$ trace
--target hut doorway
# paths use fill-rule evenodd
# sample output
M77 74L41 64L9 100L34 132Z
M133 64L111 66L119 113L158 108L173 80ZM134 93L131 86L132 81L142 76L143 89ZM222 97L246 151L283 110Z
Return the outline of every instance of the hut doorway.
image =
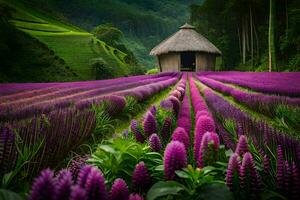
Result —
M180 71L195 71L196 59L195 53L193 52L181 52L181 67Z

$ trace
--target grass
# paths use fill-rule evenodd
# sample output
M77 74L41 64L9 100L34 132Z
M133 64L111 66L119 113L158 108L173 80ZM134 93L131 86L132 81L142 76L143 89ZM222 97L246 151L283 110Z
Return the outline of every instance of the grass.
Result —
M14 24L19 30L24 31L48 46L57 56L65 61L66 65L75 72L73 80L86 80L95 79L95 74L89 62L93 59L101 57L107 64L109 66L113 67L117 73L115 76L121 76L128 75L129 73L128 67L124 60L126 54L108 45L94 37L93 35L70 24L68 24L51 16L34 9L33 9L17 0L12 0L8 2L0 0L0 3L6 4L14 9L13 18L14 19L9 21Z
M149 110L152 105L156 105L158 106L161 101L165 99L174 88L175 88L176 84L175 85L168 87L168 88L161 91L157 94L153 96L149 99L143 102L138 104L141 106L141 112L135 113L137 114L130 119L122 120L121 123L119 123L115 130L115 132L118 136L119 135L127 128L128 128L132 119L139 119Z

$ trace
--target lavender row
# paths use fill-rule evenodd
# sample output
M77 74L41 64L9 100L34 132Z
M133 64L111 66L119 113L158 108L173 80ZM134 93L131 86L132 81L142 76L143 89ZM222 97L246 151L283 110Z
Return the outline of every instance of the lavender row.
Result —
M91 97L97 95L102 95L127 88L137 87L138 86L147 84L160 81L166 80L170 77L162 77L160 78L148 79L142 80L126 83L120 85L119 83L115 83L109 86L101 87L97 85L89 85L89 87L74 87L61 89L57 91L42 95L39 94L33 97L29 98L25 98L22 96L18 99L5 103L0 104L0 110L10 109L10 110L16 107L29 107L35 104L47 104L48 101L63 99L72 101L78 99Z
M93 104L97 104L101 102L109 96L114 93L122 89L123 87L122 85L117 88L118 90L114 91L110 91L110 95L100 95L95 97L87 98L83 96L77 96L73 98L60 98L55 100L47 101L47 103L43 102L27 106L21 107L15 107L4 109L0 111L0 119L5 120L11 120L22 119L26 118L43 113L46 114L56 109L62 109L73 105L77 105L81 108L85 108ZM150 84L143 86L141 86L131 90L133 94L134 93L141 94L141 97L147 98L160 90L169 86L177 81L177 77L175 78L169 79L155 83ZM120 92L119 95L127 95L127 94Z
M262 150L265 152L269 152L269 148L274 152L279 144L289 156L293 160L298 162L300 157L300 145L298 141L275 129L263 121L257 120L259 121L254 120L247 114L231 104L220 96L216 94L210 89L206 88L203 93L205 97L207 103L216 118L229 119L233 119L236 123L236 133L238 138L241 135L247 135L252 138L253 141L257 148ZM219 132L226 146L233 149L235 148L235 138L227 133L223 128L219 128Z
M131 81L135 81L144 79L148 77L151 78L157 78L165 76L174 76L178 74L175 72L163 72L165 73L161 73L153 75L143 75L126 77L122 77L114 79L101 80L89 81L73 82L69 82L41 83L14 83L0 84L0 94L1 96L6 95L12 95L19 92L25 92L35 90L46 89L52 87L58 88L73 87L81 86L86 85L95 85L93 84L102 85L109 85L117 82L120 83Z
M6 102L10 103L16 101L23 100L29 98L29 99L37 97L35 96L46 95L44 96L51 95L57 93L57 96L61 93L63 94L64 92L60 92L65 90L66 92L74 90L73 93L91 89L98 89L113 86L119 85L121 82L122 84L126 83L126 84L139 82L144 80L166 78L176 76L176 74L170 74L168 77L167 75L161 76L139 76L123 78L98 81L71 82L60 84L56 83L55 87L48 87L37 89L38 90L32 89L26 90L21 92L17 92L13 94L4 96L3 95L0 99L0 103L4 103ZM34 88L34 84L32 84L33 89Z
M293 106L300 106L300 98L292 98L281 96L271 95L267 95L260 93L253 93L240 90L226 85L218 81L216 81L212 79L201 76L200 75L199 80L206 85L227 95L228 95L232 96L235 100L246 105L252 109L259 112L266 114L272 117L274 114L274 112L278 106L282 104L285 105L287 104Z
M265 93L275 94L288 96L295 97L300 97L300 72L207 72L205 73L198 73L198 75L203 75L209 78L224 82L238 85L244 87L249 88L253 90Z

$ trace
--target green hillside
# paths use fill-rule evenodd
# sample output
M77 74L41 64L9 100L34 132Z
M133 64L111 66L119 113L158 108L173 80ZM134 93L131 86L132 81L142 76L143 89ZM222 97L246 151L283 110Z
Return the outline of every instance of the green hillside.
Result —
M79 28L56 19L55 18L16 0L12 0L6 1L0 0L0 3L6 4L14 9L11 22L20 30L32 36L48 46L71 70L75 72L72 80L86 80L95 79L95 70L92 68L91 63L94 59L99 59L104 60L105 64L111 68L113 72L113 76L122 76L130 74L130 68L124 61L126 54L108 45L94 37L93 35Z
M86 30L90 31L99 24L110 23L121 30L125 36L123 43L132 51L138 59L145 67L150 68L154 66L156 62L154 57L149 56L149 52L156 44L175 31L184 23L189 20L189 5L202 2L202 0L140 0L136 1L128 0L92 0L88 1L84 0L49 0L45 1L41 0L19 0L31 5L38 6L39 8L48 12L62 19L64 19Z

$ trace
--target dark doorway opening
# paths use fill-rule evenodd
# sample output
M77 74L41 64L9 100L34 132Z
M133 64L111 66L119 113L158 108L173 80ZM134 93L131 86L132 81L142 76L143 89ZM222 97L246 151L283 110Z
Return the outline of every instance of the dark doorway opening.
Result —
M181 55L181 71L195 71L196 62L195 53L193 52L182 52Z

